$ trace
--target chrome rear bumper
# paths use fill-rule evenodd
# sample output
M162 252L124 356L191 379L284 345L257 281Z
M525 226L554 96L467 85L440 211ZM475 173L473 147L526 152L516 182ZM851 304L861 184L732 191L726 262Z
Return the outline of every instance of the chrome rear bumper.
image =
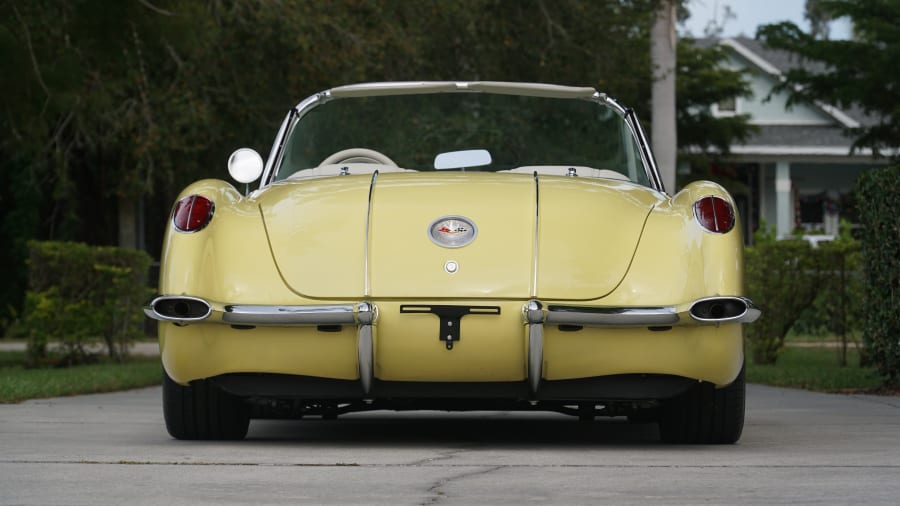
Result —
M749 299L735 296L702 298L681 306L642 307L618 307L549 305L545 308L541 302L532 299L523 306L523 321L528 331L528 382L532 392L536 393L541 382L543 361L543 325L560 325L578 327L600 327L613 328L646 327L661 329L677 325L716 325L754 322L761 314ZM220 323L237 326L293 326L356 325L358 329L358 359L360 379L364 391L368 396L373 380L373 327L378 321L378 308L370 302L332 305L239 305L221 304L190 296L159 296L143 309L151 319L183 325L204 322Z

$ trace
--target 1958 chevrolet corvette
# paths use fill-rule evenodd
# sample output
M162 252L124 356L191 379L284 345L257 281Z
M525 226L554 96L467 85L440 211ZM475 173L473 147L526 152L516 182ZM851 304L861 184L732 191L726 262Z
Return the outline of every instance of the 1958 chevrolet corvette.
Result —
M265 163L257 152L241 148L229 158L229 172L246 194L223 180L201 180L181 193L167 225L158 292L144 311L159 323L160 348L164 370L163 406L168 433L178 439L240 439L246 435L250 418L324 416L374 409L500 410L552 410L588 419L604 415L658 422L663 441L686 443L734 443L742 435L745 390L742 324L754 321L760 313L742 294L742 241L734 201L721 186L695 181L673 196L666 194L643 132L633 112L593 88L500 82L403 82L341 86L309 97L288 112Z

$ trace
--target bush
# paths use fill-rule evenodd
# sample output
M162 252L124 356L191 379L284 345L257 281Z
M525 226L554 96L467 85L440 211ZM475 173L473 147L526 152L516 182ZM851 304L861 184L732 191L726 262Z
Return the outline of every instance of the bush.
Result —
M847 366L847 347L849 338L861 332L862 284L860 261L860 243L852 237L850 222L842 221L840 235L833 241L822 242L810 252L817 257L820 285L814 301L803 313L793 327L793 331L804 334L837 336L841 342L840 355L840 366Z
M142 251L110 247L92 247L79 243L55 242L29 242L29 289L27 290L22 325L27 330L29 362L36 365L48 362L47 341L52 338L60 341L63 353L62 362L69 365L92 361L91 344L105 346L107 353L113 360L122 361L127 357L130 342L143 335L142 325L144 318L140 308L151 292L146 284L151 258Z
M900 218L900 166L863 172L857 181L857 197L860 220L863 226L861 240L861 253L864 277L863 332L865 344L869 351L869 358L889 385L900 385L900 292Z
M788 332L804 311L815 299L819 289L820 267L819 256L815 255L810 244L802 240L776 240L774 230L763 223L754 236L754 246L745 248L746 285L748 297L761 309L762 315L754 324L745 326L745 334L754 364L774 364L782 348Z

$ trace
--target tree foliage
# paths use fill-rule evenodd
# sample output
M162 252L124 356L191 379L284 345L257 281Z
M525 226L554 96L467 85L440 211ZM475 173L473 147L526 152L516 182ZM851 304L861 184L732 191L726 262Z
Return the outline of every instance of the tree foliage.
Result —
M852 130L855 139L854 148L871 148L876 153L888 152L896 158L900 152L900 74L894 70L900 55L900 0L822 0L815 2L820 16L832 19L847 17L853 22L855 40L823 40L806 33L790 22L761 26L757 36L771 47L790 51L807 60L809 64L786 71L783 81L775 89L789 93L789 103L818 100L848 109L858 107L875 118L873 124L864 124Z
M720 117L712 116L713 105L730 98L749 97L753 94L749 82L744 79L744 71L728 69L725 64L727 56L720 46L698 47L693 39L681 39L678 46L677 111L679 148L698 147L705 155L714 152L728 154L732 143L746 140L757 129L749 123L750 116L746 114Z
M353 82L389 80L493 80L532 81L597 87L636 109L640 117L648 118L650 95L649 29L659 0L415 0L341 0L324 5L318 0L121 0L107 3L90 0L0 0L0 260L17 272L0 293L0 313L20 301L25 285L24 266L28 239L74 240L94 244L116 244L119 229L144 226L149 251L158 255L162 226L175 195L187 182L204 177L223 177L227 157L235 148L249 146L265 154L288 107L316 91ZM692 75L714 60L701 58L681 71ZM718 129L706 122L691 129L730 133L733 128ZM688 123L694 110L687 106L679 117ZM691 91L683 104L703 102ZM708 92L722 82L714 79L705 85Z

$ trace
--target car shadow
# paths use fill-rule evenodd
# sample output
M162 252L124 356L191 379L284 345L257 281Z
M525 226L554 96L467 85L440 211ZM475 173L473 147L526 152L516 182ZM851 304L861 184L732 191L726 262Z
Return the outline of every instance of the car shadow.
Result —
M581 421L574 417L549 413L439 413L435 412L409 413L380 413L344 415L335 420L324 420L319 417L299 420L252 420L247 438L259 443L272 442L282 444L292 442L304 445L355 446L361 445L394 447L419 446L424 444L451 445L474 445L494 447L582 447L586 445L617 446L659 445L659 435L656 423L632 423L623 418L599 418L593 421Z

